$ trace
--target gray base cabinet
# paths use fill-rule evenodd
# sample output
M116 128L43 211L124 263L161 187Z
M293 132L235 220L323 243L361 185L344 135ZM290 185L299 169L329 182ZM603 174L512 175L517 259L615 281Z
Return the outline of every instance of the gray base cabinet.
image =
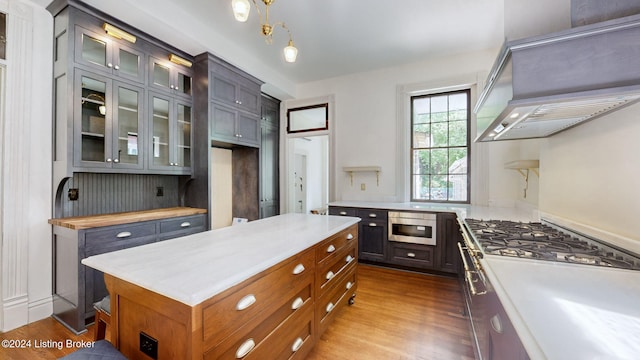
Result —
M53 304L54 316L74 332L79 333L86 331L86 325L92 322L94 314L93 304L108 294L104 281L102 272L92 269L81 264L81 260L87 257L104 253L138 246L200 232L205 230L205 214L194 215L158 220L146 221L123 225L117 225L78 230L74 230L61 226L54 226L53 253L54 270L53 297Z
M450 213L437 213L437 231L436 246L390 241L388 239L388 210L380 209L371 209L329 206L329 215L350 216L359 217L363 220L359 223L359 259L366 262L373 262L377 264L420 271L444 273L455 275L460 272L459 255L457 251L457 243L462 240L456 219L456 214Z

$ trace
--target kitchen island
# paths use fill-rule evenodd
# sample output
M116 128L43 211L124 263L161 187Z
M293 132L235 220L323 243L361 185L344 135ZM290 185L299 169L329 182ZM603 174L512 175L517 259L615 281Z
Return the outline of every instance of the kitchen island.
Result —
M281 357L286 354L302 358L313 346L317 338L340 308L351 301L356 292L357 228L359 218L294 214L288 214L230 227L200 233L180 238L86 258L81 263L105 273L105 281L111 295L111 331L113 344L129 358L180 358L197 359Z

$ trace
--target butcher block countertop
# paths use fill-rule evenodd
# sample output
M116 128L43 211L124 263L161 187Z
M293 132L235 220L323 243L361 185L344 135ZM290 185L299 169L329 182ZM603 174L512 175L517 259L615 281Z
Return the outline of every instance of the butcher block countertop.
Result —
M88 257L82 260L83 264L120 279L190 306L194 306L215 295L241 282L351 226L359 222L360 218L350 217L295 214L286 214L168 240Z
M108 214L84 216L51 219L47 222L52 225L68 228L74 230L79 230L91 228L126 224L138 222L193 215L207 213L206 209L193 208L187 207L174 207L170 208L165 208L141 211L114 213Z

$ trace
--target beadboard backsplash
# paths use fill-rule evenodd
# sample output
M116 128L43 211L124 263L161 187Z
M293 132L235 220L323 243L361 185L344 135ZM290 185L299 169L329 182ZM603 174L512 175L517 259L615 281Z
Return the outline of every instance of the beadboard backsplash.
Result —
M60 206L55 210L61 214L55 214L55 218L144 210L180 206L179 177L164 175L109 174L85 173L74 173L74 176L67 181L61 193ZM70 189L78 189L78 200L70 200L69 194ZM162 188L162 196L158 196L158 188Z

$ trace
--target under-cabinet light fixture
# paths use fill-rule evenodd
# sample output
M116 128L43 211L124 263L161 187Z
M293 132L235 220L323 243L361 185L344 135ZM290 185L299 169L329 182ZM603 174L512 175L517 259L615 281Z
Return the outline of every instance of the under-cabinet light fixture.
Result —
M174 54L170 54L169 56L169 60L174 63L188 67L192 67L192 62L188 60L178 56Z
M105 30L107 34L116 38L121 39L128 41L132 43L135 43L137 39L134 35L128 33L110 24L105 22L103 25L103 29Z

